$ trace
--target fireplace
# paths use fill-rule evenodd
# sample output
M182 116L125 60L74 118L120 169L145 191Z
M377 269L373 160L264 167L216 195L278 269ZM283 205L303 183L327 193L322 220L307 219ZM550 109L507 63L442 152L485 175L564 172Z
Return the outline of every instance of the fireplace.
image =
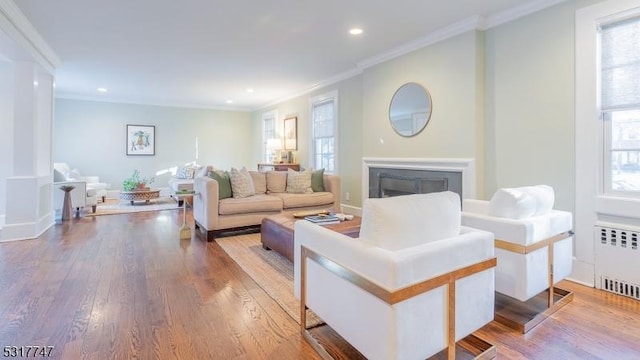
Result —
M458 193L461 199L466 198L475 198L475 168L473 159L393 158L363 158L363 198L376 198L405 195L409 194L451 191Z

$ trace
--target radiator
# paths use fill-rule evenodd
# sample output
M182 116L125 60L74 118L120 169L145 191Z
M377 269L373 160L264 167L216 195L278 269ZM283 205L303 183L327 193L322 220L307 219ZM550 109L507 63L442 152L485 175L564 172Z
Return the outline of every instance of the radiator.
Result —
M640 239L640 229L636 230L617 225L608 225L606 226L596 225L594 233L595 237L595 275L596 287L603 290L640 300L640 273L639 269L640 259L640 251L638 248L638 243Z

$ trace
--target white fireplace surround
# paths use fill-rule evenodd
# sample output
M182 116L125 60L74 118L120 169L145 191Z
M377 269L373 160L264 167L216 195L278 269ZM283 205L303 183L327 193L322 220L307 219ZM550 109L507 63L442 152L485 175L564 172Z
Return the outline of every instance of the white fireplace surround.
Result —
M400 169L459 172L462 174L462 190L464 198L476 198L476 187L475 160L472 158L385 158L363 157L362 177L363 181L362 188L363 193L362 200L369 198L369 168L379 168Z

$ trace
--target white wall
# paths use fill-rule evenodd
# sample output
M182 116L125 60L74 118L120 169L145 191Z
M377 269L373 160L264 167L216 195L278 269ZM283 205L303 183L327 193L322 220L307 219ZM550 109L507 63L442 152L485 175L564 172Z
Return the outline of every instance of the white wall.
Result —
M196 161L196 138L198 145L198 164L209 165L225 169L253 165L251 156L252 146L250 113L246 112L194 109L57 99L55 108L53 162L65 162L87 175L99 175L102 182L110 183L112 189L120 189L122 181L138 168L144 177L156 176L156 182L151 186L158 187L166 187L170 174L166 170L191 162ZM156 134L156 156L126 156L125 133L127 124L154 125Z
M6 62L0 61L0 228L4 225L6 210L6 179L12 175L13 163L13 91L12 86L13 82L13 66L11 62Z

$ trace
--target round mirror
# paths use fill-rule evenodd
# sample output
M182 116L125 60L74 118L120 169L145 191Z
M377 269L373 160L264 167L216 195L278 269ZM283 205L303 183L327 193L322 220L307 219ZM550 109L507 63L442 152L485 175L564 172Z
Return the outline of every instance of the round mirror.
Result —
M389 116L392 128L400 135L407 137L415 136L425 128L430 118L432 110L431 98L429 92L421 85L413 82L402 85L395 93L391 101L389 112Z

